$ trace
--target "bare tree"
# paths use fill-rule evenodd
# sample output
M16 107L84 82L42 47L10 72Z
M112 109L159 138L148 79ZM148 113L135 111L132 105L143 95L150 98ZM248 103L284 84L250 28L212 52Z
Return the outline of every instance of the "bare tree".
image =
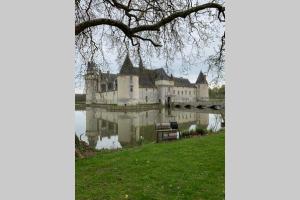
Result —
M119 59L128 51L138 59L142 57L149 60L154 56L164 58L165 65L167 68L178 54L187 65L192 60L201 58L201 50L217 40L220 44L214 56L210 56L207 61L209 64L209 71L222 71L224 62L225 40L224 21L225 23L225 8L223 0L215 0L211 1L199 0L75 0L75 32L76 38L75 43L77 58L81 64L93 59L103 68L108 67L108 63L105 56L109 54L105 49L116 49ZM188 44L193 52L185 52L184 49Z

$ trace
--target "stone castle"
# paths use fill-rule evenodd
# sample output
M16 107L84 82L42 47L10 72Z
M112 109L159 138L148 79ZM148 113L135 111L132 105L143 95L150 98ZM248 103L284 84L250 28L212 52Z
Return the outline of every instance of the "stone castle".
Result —
M140 60L138 67L134 67L129 57L128 53L121 68L119 74L104 73L97 69L95 63L89 62L87 67L87 71L85 75L86 101L87 104L116 104L121 106L143 104L152 104L159 103L163 105L169 105L175 102L190 102L205 101L209 99L208 86L206 76L201 71L197 79L196 83L191 83L188 79L169 76L163 68L155 69L147 69Z

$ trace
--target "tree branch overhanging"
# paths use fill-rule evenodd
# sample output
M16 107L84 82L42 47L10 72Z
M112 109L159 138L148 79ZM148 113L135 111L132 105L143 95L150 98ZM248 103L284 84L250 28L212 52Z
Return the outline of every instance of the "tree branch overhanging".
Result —
M208 71L212 74L218 74L215 80L222 79L224 71L225 39L225 4L224 0L205 0L211 3L198 3L204 0L99 0L75 0L75 41L76 51L81 68L79 72L83 75L86 62L91 60L95 61L102 70L109 69L110 65L106 54L110 53L107 49L116 50L117 60L121 60L124 55L129 52L133 55L133 59L138 60L141 56L144 62L151 66L152 59L154 56L165 61L165 66L168 71L168 66L172 66L175 59L181 58L182 62L181 71L185 73L190 69L185 66L198 66L201 62L209 65ZM208 56L202 53L206 47L212 48L215 52Z
M127 6L119 3L115 0L109 1L111 0L105 0L119 9L123 9L125 11L125 15L129 16L129 21L128 26L120 21L112 19L104 18L91 19L80 23L75 25L75 35L78 35L84 31L85 29L97 26L103 25L107 25L119 28L127 37L131 39L135 37L142 40L151 42L155 47L160 47L161 45L154 42L153 40L139 36L137 33L145 31L160 31L160 28L170 23L178 18L185 18L191 14L202 10L209 9L213 8L218 10L218 18L220 22L225 22L225 7L217 3L208 3L193 7L183 11L179 11L175 12L155 23L151 24L147 24L136 26L132 28L130 26L131 16L137 19L135 15L129 13L133 10L129 8L130 4L130 0Z

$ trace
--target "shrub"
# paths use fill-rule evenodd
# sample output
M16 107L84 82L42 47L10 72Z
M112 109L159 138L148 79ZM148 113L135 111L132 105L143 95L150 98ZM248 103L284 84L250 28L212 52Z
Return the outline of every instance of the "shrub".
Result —
M197 135L199 133L195 130L192 130L188 133L191 135Z
M196 131L197 133L201 135L205 135L209 133L208 132L207 129L203 127L197 126Z
M182 131L181 133L181 137L188 137L190 135L189 131Z

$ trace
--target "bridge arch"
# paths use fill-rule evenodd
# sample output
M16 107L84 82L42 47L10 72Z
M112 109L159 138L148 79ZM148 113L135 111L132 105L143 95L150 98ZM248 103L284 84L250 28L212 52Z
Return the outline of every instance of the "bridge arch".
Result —
M176 103L175 108L181 108L181 105L177 104Z
M184 106L185 108L190 109L191 107L192 106L188 104Z
M206 108L202 105L198 105L197 107L196 105L196 108L201 109Z

